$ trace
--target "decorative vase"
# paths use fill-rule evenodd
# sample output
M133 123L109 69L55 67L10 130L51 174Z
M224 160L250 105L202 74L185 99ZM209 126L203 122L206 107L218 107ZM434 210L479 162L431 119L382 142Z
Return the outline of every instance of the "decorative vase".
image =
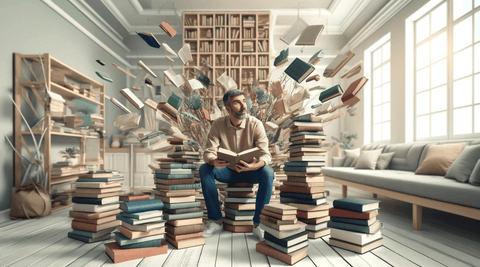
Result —
M113 138L111 145L111 148L119 148L120 146L120 137L118 135L114 135Z

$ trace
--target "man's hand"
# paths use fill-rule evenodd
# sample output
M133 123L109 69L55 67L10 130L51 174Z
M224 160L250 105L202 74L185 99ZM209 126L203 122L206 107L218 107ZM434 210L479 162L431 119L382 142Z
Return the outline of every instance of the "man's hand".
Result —
M225 167L229 165L230 163L223 160L216 159L212 159L209 161L209 165L212 165L216 167L214 168L220 169Z
M258 169L262 167L262 164L258 164L258 161L254 156L251 163L246 163L245 161L241 160L240 161L241 164L236 164L235 167L236 171L240 173L240 172L249 171L253 171Z

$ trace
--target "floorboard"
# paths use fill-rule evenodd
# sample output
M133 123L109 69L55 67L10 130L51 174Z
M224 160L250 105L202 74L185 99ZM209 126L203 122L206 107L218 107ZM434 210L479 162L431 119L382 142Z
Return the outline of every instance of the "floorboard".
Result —
M102 254L105 254L105 243L101 242L98 245L86 253L79 257L69 264L66 266L71 267L80 267L84 266L90 262L91 260L96 258Z
M409 267L420 266L416 264L396 253L392 251L384 246L378 248L371 251L371 253L382 259L387 262L393 266L397 267Z
M232 265L232 233L227 231L223 231L220 235L220 239L218 249L216 260L216 267L231 267Z
M233 233L232 236L232 266L237 267L250 267L250 260L246 241L245 234L246 233Z
M370 267L371 265L364 260L359 254L340 248L336 247L332 247L340 256L352 266L359 267ZM329 236L326 236L321 238L328 244L329 242Z
M314 240L310 239L310 245L312 245L318 250L322 252L322 253L333 266L338 267L347 267L351 266L347 263L345 261L336 251L325 242L322 238L319 238Z
M248 253L252 267L265 267L270 266L267 257L263 254L257 252L256 249L256 244L260 242L259 241L258 238L251 233L247 233L246 235L245 233L246 244L247 242Z
M217 253L219 242L220 234L215 234L210 237L206 238L205 244L199 258L198 266L206 266L211 267L215 266L216 262Z

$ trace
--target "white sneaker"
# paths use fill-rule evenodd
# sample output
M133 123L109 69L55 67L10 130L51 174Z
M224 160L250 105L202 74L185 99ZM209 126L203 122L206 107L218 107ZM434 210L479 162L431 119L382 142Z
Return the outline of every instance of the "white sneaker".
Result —
M209 237L213 235L214 234L219 233L223 230L223 226L222 225L218 225L215 221L210 221L209 219L206 224L206 228L203 233L204 238L205 237Z
M260 228L260 226L255 227L255 225L253 229L253 234L258 237L261 243L264 239L264 230Z

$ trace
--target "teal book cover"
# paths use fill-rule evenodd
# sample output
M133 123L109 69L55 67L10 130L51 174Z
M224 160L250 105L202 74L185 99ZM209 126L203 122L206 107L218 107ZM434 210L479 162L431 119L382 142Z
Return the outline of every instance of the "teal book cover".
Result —
M319 56L321 52L323 55L323 51L321 48L319 51L314 54L313 55L309 60L309 62L310 62Z
M240 211L233 209L232 209L225 207L225 212L235 215L244 216L253 216L255 212L256 211L250 211L248 210L244 211Z
M295 58L295 60L285 69L285 73L293 79L299 83L301 83L309 74L315 70L315 68L310 64L299 59L300 58Z
M153 37L149 35L137 32L136 33L150 46L156 48L160 48L160 45L156 39L156 38Z
M158 180L158 178L163 179L183 179L194 178L194 174L170 174L156 173L155 176Z
M376 232L378 230L372 231L370 230L370 226L365 226L352 224L337 222L332 221L328 221L327 226L327 227L332 228L340 229L357 232L369 234L372 234ZM377 221L373 224L378 223L379 223L379 221Z
M177 209L188 208L199 207L201 206L201 202L197 201L193 202L177 203L164 203L164 207L167 209Z
M120 246L121 249L127 249L140 248L153 247L157 247L161 246L162 240L163 239L155 239L157 240L152 240L138 243L126 245Z
M305 132L298 132L291 134L290 133L290 137L294 137L302 135L314 135L325 136L325 135L324 131L309 132L303 131Z
M377 200L364 199L354 198L344 198L342 199L338 199L333 201L333 205L335 208L349 210L359 212L364 212L370 210L378 209L378 203L381 201Z
M274 61L274 66L276 66L282 62L284 60L288 58L289 54L289 48L286 49L281 51L279 55L279 56L276 57Z
M319 97L319 100L323 103L341 95L342 95L343 91L343 90L339 84L336 85L324 91L322 91Z
M199 189L201 188L201 184L199 183L196 183L192 184L185 184L171 185L167 185L169 186L169 190L186 190L195 189Z
M194 218L203 217L203 211L198 211L196 212L187 213L177 214L169 214L165 213L164 215L164 219L167 220L172 220L185 219Z
M189 164L175 163L172 163L168 164L169 168L172 169L196 169L196 164ZM160 164L163 165L165 164Z
M352 224L364 226L368 226L368 221L370 220L358 219L352 218L334 217L330 217L330 220L334 222L336 222Z
M160 210L163 208L164 204L161 200L157 199L151 199L149 200L134 201L126 202L122 203L121 206L122 211L126 213L133 213L146 211L155 210Z
M174 93L171 93L173 94L169 97L167 102L173 107L177 110L179 109L183 101L182 98Z

